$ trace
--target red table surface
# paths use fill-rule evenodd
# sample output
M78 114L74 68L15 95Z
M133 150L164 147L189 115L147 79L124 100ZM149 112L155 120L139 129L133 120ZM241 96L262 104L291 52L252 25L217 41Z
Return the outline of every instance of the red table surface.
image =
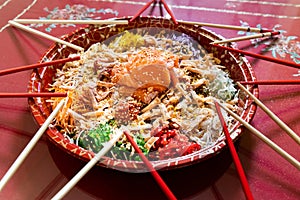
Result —
M65 0L61 1L25 0L0 0L0 70L18 66L36 63L53 42L7 25L8 20L16 18L37 18L41 17L56 18L65 18L76 17L80 19L93 18L104 19L114 17L133 16L148 0L131 0L127 1L115 0ZM235 25L246 23L254 27L258 25L269 29L276 28L285 31L276 45L270 50L263 53L267 56L271 56L295 62L300 62L300 0L266 0L262 1L248 0L220 0L216 1L206 0L166 0L177 19ZM300 199L300 172L265 144L250 133L246 131L241 139L240 148L238 153L245 171L252 192L255 199L271 199L275 200ZM22 200L31 199L50 199L67 181L54 163L48 151L45 137L43 137L25 161L0 194L0 199ZM27 99L0 98L0 177L2 177L31 138L38 128L28 108ZM297 133L300 134L300 114L299 110L300 102L300 87L296 85L290 86L259 86L260 92L260 100L276 114ZM234 165L232 163L229 168L212 186L184 198L188 200L203 199L245 199L243 191ZM300 147L260 109L258 109L251 124L275 142L298 160L300 160ZM298 69L251 58L249 59L259 80L278 79L299 79L299 73ZM26 71L0 77L0 92L26 92L30 71ZM37 29L56 36L61 36L79 27L68 27L43 25ZM70 192L64 199L96 199L98 198L75 187ZM248 41L238 43L239 48L254 52L261 52L266 45L254 46ZM238 36L238 31L215 29L210 29L229 38ZM197 184L197 180L192 180L187 184ZM159 15L158 8L153 15ZM148 13L148 9L144 15Z

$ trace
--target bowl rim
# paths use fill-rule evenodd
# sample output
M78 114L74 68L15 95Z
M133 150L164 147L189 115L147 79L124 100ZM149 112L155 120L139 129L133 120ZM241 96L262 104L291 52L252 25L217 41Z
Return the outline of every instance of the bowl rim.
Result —
M205 148L187 155L165 160L151 161L155 169L165 170L174 169L190 165L194 163L203 161L217 154L227 146L225 137L224 135L218 139L215 145ZM51 142L66 152L79 159L87 162L89 160L96 154L84 149L71 142L65 137L53 126L49 126L46 133ZM96 164L103 167L109 167L115 169L124 171L145 172L145 167L143 161L129 161L114 159L107 157L104 157ZM138 17L134 23L140 23L148 20L152 22L166 22L171 24L170 27L182 26L187 29L199 30L203 30L203 33L199 32L199 35L207 34L213 39L223 39L224 37L208 29L195 25L185 24L180 22L176 25L169 19L161 17L154 17ZM36 122L41 126L45 121L47 117L47 110L44 110L42 102L45 100L38 98L32 98L28 100L30 110ZM256 111L256 105L248 98L245 103L245 109L242 114L244 119L249 123L252 119ZM89 26L82 27L68 34L62 36L62 40L72 40L72 36L83 30L94 28L105 28L108 26L102 26L98 27L93 25L87 25ZM37 71L33 71L31 74L28 86L28 91L30 92L38 90L34 85L36 82L39 75ZM248 60L245 57L241 57L242 61L249 73L251 80L257 80L253 69ZM232 141L236 141L241 135L243 127L238 123L236 130L231 133ZM60 48L57 44L53 44L42 56L39 62L43 62L44 60L51 51L56 48ZM249 86L253 94L258 98L259 93L258 88L255 84L254 86ZM232 57L236 59L237 55L238 54L230 53ZM237 44L231 43L232 48L237 48ZM123 17L117 19L130 19L130 17ZM39 69L42 70L46 70L46 67Z

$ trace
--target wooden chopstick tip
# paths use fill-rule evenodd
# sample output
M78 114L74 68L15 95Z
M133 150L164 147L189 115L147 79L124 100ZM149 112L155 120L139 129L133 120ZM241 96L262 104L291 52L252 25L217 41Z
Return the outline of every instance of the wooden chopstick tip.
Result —
M17 22L16 22L13 20L8 20L8 24L14 27Z

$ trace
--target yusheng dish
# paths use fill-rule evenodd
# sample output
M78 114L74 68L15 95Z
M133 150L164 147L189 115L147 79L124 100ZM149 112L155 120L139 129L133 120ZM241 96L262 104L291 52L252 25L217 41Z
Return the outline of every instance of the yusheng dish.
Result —
M145 29L126 31L104 42L93 44L82 56L82 60L71 63L67 63L62 69L58 70L51 89L56 92L68 92L67 104L57 116L55 126L71 141L85 149L97 152L102 148L104 143L110 140L117 129L128 130L145 155L151 160L159 160L183 156L213 145L218 141L222 134L222 128L214 106L214 100L224 103L235 112L238 108L238 92L225 67L221 66L218 59L209 54L189 36L173 31L157 29L154 35L152 29ZM130 160L139 160L139 156L135 154L133 148L124 136L117 143L109 154L114 158ZM224 113L229 129L233 124L233 119ZM51 100L53 108L57 105L59 99Z

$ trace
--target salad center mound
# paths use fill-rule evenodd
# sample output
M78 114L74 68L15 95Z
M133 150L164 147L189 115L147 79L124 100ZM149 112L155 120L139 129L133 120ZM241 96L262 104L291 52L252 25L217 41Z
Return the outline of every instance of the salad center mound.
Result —
M219 60L206 52L200 45L187 35L173 31L163 30L156 30L155 34L147 29L139 29L130 31L126 31L106 41L92 45L88 50L81 55L82 60L64 64L63 68L57 71L56 77L50 89L56 92L68 92L67 104L56 117L56 127L72 142L86 149L97 153L107 141L111 139L118 129L129 131L141 150L151 160L157 160L173 158L189 154L215 144L222 134L222 128L214 106L214 100L224 103L232 110L237 111L237 91L224 66L219 65ZM139 160L139 156L135 153L133 148L125 136L117 142L112 150L106 155L117 159L130 160ZM225 118L229 128L233 125L233 119L224 113ZM54 108L60 100L52 98L51 103Z

